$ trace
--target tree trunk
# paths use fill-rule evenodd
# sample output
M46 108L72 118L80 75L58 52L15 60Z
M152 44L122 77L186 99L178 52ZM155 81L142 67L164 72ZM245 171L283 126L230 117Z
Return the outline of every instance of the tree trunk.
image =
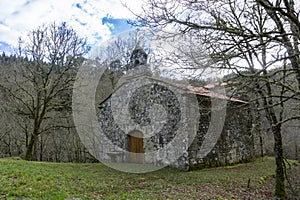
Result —
M262 131L260 130L259 134L260 148L260 156L263 157L264 157L264 147L263 142Z
M274 138L274 148L276 165L275 190L275 197L281 200L286 200L287 196L285 188L285 183L284 166L283 147L282 143L281 126L282 124L278 122L278 121L275 110L273 105L274 105L272 97L272 88L270 82L266 82L266 94L265 94L261 91L259 91L262 97L264 106L264 109L266 113L266 116L270 124L271 128Z
M33 151L37 137L38 136L33 134L31 137L26 149L26 153L24 159L30 161L32 159Z
M296 131L294 134L295 144L295 160L300 160L300 155L298 153L298 139Z
M41 134L40 139L40 148L39 161L43 161L43 138Z
M258 99L256 99L255 102L254 106L255 106L254 112L255 118L254 117L255 128L255 132L257 133L259 140L259 144L260 156L263 157L264 157L264 148L262 132L262 123L261 125L262 121L261 114L259 110L260 108L260 103ZM259 88L258 84L256 87Z
M273 126L272 129L274 136L275 143L274 146L274 150L276 154L276 173L275 192L275 196L278 198L283 200L287 198L287 196L285 188L285 184L284 167L284 159L283 154L282 141L281 130L280 126Z

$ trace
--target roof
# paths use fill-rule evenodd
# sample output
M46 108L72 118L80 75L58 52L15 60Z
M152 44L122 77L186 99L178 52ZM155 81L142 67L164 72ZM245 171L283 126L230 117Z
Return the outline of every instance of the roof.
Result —
M241 103L246 104L247 102L242 100L227 96L224 94L218 93L216 88L222 88L225 86L231 85L233 83L224 83L217 85L211 84L201 87L197 87L181 83L177 83L172 80L167 80L160 77L155 77L145 72L148 72L144 70L140 71L139 70L137 74L137 69L135 69L135 74L132 74L135 76L130 76L126 78L121 81L119 81L117 86L111 88L106 95L102 96L101 100L98 101L97 104L100 105L104 102L111 97L111 95L125 84L126 84L133 81L134 79L139 78L143 79L146 78L166 84L172 85L186 91L188 93L189 93L201 96L226 100L228 101Z
M191 93L197 95L204 96L212 98L216 98L230 101L235 102L244 103L244 104L248 102L242 100L227 96L223 94L221 94L211 90L204 87L197 87L189 85L186 85L176 84L177 86L178 87L186 89ZM213 87L208 87L211 88Z

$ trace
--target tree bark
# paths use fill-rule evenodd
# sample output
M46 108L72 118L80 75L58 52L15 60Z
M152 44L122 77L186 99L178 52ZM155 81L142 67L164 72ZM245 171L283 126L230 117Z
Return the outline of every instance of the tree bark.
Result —
M32 159L32 155L33 153L34 147L37 137L38 136L33 134L30 139L26 149L26 153L24 159L30 161Z
M276 168L275 189L275 194L276 198L283 200L287 198L285 187L284 163L283 150L282 140L281 127L282 123L278 123L278 120L274 107L272 107L273 103L273 99L269 96L272 96L272 91L271 87L270 82L266 82L266 89L267 95L269 98L265 96L264 97L264 106L267 118L270 123L272 132L274 137L274 148L275 156Z
M264 143L262 133L261 123L262 119L261 118L261 114L259 110L260 106L260 103L258 99L255 100L254 108L256 108L252 110L254 110L254 115L255 131L257 134L259 141L259 148L258 146L260 153L260 157L264 157ZM259 86L256 82L256 88L259 89Z
M276 154L276 172L275 191L275 196L280 199L286 199L287 197L287 195L285 189L285 185L284 166L284 161L282 143L281 128L278 126L273 126L272 129L274 136L275 143L274 148L274 150Z

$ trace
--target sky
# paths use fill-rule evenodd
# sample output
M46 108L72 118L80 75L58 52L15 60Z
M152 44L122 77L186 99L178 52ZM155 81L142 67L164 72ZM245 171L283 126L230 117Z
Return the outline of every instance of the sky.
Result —
M89 45L96 46L113 35L128 30L133 27L127 24L127 19L131 19L135 17L128 9L123 6L124 3L131 9L136 12L141 11L142 0L0 0L0 51L11 51L11 47L17 46L19 37L22 36L24 39L30 30L36 29L39 25L50 23L54 21L59 22L63 21L75 29L77 33L82 37L86 37Z

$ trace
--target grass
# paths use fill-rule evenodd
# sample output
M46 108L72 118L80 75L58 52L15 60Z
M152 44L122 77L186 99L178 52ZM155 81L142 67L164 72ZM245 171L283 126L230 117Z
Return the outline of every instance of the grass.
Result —
M87 164L67 163L30 162L14 158L5 158L0 160L0 199L64 199L68 198L91 199L243 199L246 197L252 199L258 198L272 197L275 168L275 162L273 158L258 159L252 163L241 164L229 167L213 168L188 172L182 172L174 169L166 168L154 172L143 174L134 174L116 171L100 163ZM250 188L247 187L250 178Z

